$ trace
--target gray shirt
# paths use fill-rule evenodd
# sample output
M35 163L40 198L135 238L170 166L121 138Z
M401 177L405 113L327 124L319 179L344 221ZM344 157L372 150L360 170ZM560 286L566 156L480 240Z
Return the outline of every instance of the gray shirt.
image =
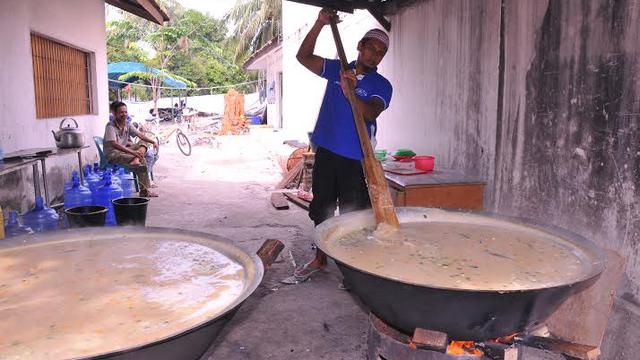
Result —
M130 123L127 123L124 128L123 131L119 131L113 122L109 121L105 128L103 149L105 156L108 156L114 149L110 142L114 141L118 143L123 146L126 146L129 141L129 136L139 136L140 134L136 128Z

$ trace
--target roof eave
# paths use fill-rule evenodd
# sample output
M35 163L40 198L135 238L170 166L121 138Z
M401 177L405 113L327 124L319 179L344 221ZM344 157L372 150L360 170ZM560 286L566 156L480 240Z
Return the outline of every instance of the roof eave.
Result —
M278 34L278 36L269 41L269 42L255 52L243 63L242 68L244 70L254 70L250 67L260 59L265 56L272 51L282 46L282 36Z
M155 23L161 25L170 20L168 16L154 0L105 0L106 3L119 8L125 11L150 21Z

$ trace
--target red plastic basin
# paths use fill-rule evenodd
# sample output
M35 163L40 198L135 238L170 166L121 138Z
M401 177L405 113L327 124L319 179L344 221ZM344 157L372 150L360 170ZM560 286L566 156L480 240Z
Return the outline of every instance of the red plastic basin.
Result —
M429 171L433 170L435 162L435 157L431 156L416 156L412 158L414 159L416 169L422 170Z

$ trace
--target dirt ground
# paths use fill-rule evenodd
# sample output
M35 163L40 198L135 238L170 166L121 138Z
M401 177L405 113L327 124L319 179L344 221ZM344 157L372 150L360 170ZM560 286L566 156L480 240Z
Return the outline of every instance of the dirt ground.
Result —
M160 151L160 158L154 171L160 197L152 199L146 225L187 229L214 234L228 239L247 252L255 252L266 239L275 238L286 245L280 257L266 274L261 285L248 299L201 359L365 359L367 323L367 310L352 294L338 288L342 277L334 263L305 283L294 285L284 285L279 282L291 275L295 263L302 264L312 257L313 253L310 247L313 225L306 211L291 203L289 210L277 210L270 205L270 194L282 176L277 159L283 148L284 135L271 129L252 129L251 135L218 137L214 145L194 146L192 156L184 157L173 144L164 145Z

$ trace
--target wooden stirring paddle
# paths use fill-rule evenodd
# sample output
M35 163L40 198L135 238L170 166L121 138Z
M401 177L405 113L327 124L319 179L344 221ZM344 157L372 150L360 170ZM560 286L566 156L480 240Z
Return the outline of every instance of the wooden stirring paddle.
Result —
M358 134L364 158L362 162L370 199L374 212L377 224L384 223L394 228L399 228L399 223L384 174L381 164L375 157L366 127L365 120L362 114L356 104L356 96L354 86L350 84L346 95L351 105ZM348 70L348 64L337 25L336 18L332 17L330 21L331 29L343 70Z

